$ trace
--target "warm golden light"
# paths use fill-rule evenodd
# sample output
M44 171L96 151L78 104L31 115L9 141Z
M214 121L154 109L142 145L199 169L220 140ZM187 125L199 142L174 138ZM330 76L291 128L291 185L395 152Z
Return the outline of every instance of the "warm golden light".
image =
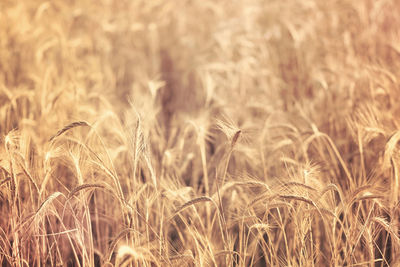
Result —
M170 0L0 0L0 262L2 266L394 266L400 266L399 210L400 126L399 90L400 64L400 2L392 0L302 0Z

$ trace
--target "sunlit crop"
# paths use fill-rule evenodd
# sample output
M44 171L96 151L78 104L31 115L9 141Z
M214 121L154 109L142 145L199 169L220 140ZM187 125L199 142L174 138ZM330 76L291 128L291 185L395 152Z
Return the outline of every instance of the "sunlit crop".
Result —
M342 266L400 266L400 193L400 2L393 0L170 0L0 0L0 263L4 266Z

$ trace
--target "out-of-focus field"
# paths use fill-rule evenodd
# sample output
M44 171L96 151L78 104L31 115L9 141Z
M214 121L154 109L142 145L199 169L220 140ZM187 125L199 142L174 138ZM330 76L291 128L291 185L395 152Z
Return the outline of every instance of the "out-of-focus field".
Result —
M150 0L0 0L0 264L6 266L400 266L399 211L400 147L400 5L398 1L374 0L357 1L347 0L264 1L260 0Z

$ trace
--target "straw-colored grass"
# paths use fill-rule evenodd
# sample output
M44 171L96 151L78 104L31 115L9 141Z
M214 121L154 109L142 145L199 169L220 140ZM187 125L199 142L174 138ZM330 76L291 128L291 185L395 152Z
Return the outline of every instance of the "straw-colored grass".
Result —
M400 107L400 2L393 0L326 0L287 1L277 0L184 0L180 1L142 0L1 0L0 5L0 264L6 266L400 266Z

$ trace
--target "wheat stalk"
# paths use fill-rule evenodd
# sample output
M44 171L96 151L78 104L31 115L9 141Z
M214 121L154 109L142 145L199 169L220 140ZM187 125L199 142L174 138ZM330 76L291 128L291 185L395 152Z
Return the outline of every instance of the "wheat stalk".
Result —
M64 133L74 128L84 126L90 127L90 126L87 122L81 121L76 121L78 122L74 122L67 125L63 128L59 130L56 134L49 139L49 142L51 142L55 140L56 138L60 136Z

